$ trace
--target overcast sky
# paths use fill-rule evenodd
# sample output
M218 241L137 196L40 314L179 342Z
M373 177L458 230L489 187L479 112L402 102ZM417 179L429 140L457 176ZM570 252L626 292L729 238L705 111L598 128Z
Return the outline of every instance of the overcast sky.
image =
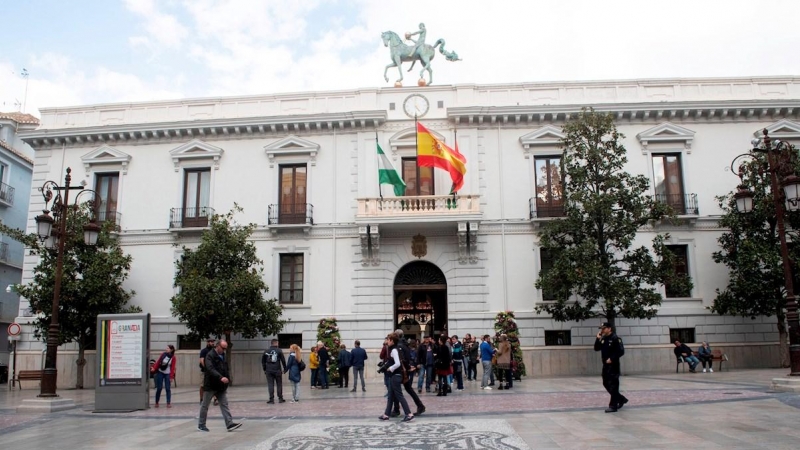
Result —
M390 30L401 34L416 30L420 21L426 23L428 44L444 37L447 50L455 50L464 61L448 62L439 53L433 63L435 84L687 77L800 75L800 1L677 0L663 1L533 1L442 1L383 1L132 0L2 1L4 45L0 51L0 111L25 110L37 116L40 107L179 98L392 86L398 72L390 70L388 83L383 80L383 69L389 62L389 50L381 43L380 32ZM26 101L23 68L30 74ZM405 80L408 86L416 81L416 69Z

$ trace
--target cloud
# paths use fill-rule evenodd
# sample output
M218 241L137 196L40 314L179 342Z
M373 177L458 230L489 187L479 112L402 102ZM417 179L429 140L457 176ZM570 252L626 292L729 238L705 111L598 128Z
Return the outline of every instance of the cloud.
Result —
M143 45L153 50L163 47L170 49L179 49L183 41L188 35L188 29L178 21L176 17L159 10L165 3L156 3L155 0L125 0L125 5L127 9L140 17L143 21L142 25L148 36L133 36L128 40L133 46Z

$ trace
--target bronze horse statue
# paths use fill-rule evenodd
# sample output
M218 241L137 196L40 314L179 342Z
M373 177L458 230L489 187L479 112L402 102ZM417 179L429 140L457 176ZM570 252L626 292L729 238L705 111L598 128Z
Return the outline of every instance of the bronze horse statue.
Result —
M456 52L445 51L445 39L439 39L432 45L426 44L410 45L404 44L400 37L395 33L391 31L387 31L380 34L385 47L390 47L390 55L392 63L386 66L384 73L384 79L388 82L387 72L389 68L397 67L400 77L396 83L401 84L403 77L401 63L411 61L412 64L408 71L412 70L416 61L420 61L423 67L420 73L420 79L423 79L425 71L429 73L428 85L432 84L432 70L430 66L431 61L435 56L435 51L437 47L448 61L460 61Z

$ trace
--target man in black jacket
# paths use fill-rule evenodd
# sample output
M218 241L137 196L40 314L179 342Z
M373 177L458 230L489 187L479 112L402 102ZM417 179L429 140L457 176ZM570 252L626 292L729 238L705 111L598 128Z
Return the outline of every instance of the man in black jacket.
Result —
M206 426L206 422L209 404L211 403L212 398L216 397L228 431L232 431L241 427L241 423L234 423L229 410L226 391L230 382L228 365L225 359L225 351L228 346L227 341L221 340L216 343L214 349L208 352L205 359L204 368L204 396L199 415L198 430L208 432L209 430Z
M416 369L416 365L413 365L410 356L411 353L404 337L404 332L400 329L396 329L395 334L399 340L397 345L402 361L401 361L408 374L407 381L402 385L415 404L417 408L416 412L413 414L416 416L423 413L427 410L419 397L414 391L412 383L413 383L412 374ZM400 416L400 406L398 401L395 401L393 411L394 416Z
M611 325L607 322L603 322L600 326L594 345L594 350L601 352L603 367L602 372L603 384L607 391L611 395L609 406L605 411L607 413L612 413L623 407L629 400L619 392L620 363L620 359L624 354L624 348L622 340L612 331Z
M318 354L319 366L318 370L319 384L319 389L328 389L328 370L330 361L330 357L326 347L325 346L322 341L318 341Z
M274 404L274 390L276 384L279 403L285 403L282 391L282 375L286 368L286 361L281 349L278 346L278 339L272 339L270 348L266 350L262 356L262 367L267 379L268 385L269 397L268 404Z

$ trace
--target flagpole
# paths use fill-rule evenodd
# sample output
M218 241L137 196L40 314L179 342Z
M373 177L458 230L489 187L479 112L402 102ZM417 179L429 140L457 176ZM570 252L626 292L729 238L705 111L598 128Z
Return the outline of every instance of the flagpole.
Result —
M458 147L457 142L457 127L455 127L454 130L454 146L457 152ZM453 196L453 201L455 204L456 198L455 183L454 185L453 183L451 190L451 192Z
M378 162L379 176L378 175L377 180L379 191L379 196L382 203L383 199L380 181L380 156L377 151L377 150L379 146L377 130L375 130L376 153L376 157Z

